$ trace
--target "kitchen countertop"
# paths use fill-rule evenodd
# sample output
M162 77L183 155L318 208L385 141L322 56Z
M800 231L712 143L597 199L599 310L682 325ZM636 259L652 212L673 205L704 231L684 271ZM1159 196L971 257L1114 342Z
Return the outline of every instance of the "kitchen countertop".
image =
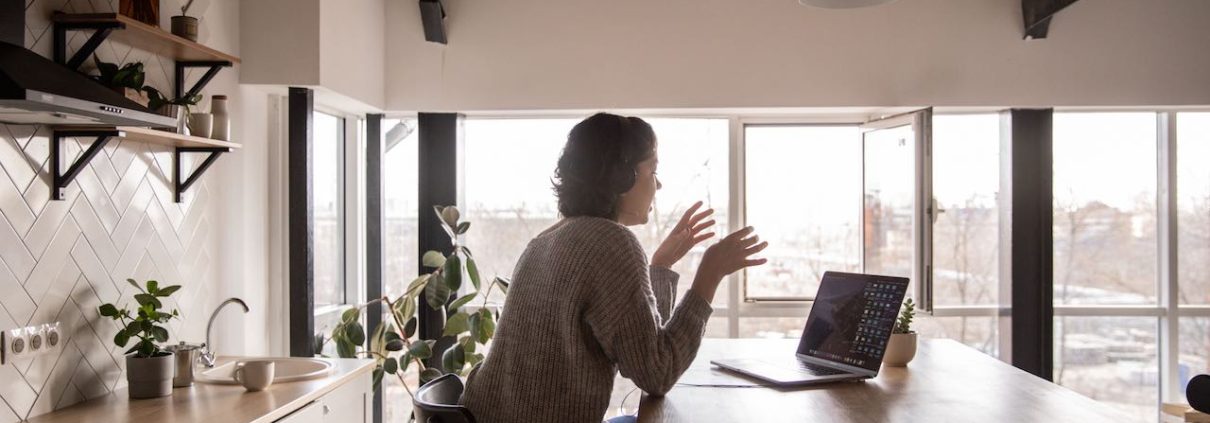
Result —
M262 392L246 392L242 386L195 383L191 387L175 388L171 396L152 399L129 400L127 390L121 389L102 397L80 403L57 411L32 418L30 423L125 422L142 422L175 423L181 422L232 423L246 422L251 423L271 422L294 411L358 377L367 377L374 367L374 359L320 359L334 364L333 374L323 378L287 383L276 383ZM234 357L220 357L220 363L238 359Z

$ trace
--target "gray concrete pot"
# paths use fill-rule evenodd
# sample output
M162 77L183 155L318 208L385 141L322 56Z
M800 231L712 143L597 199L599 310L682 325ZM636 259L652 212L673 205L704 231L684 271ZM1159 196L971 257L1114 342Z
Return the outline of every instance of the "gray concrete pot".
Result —
M130 399L154 398L167 396L172 394L175 361L173 353L165 353L163 355L147 358L137 358L133 354L126 356L126 369L129 395Z

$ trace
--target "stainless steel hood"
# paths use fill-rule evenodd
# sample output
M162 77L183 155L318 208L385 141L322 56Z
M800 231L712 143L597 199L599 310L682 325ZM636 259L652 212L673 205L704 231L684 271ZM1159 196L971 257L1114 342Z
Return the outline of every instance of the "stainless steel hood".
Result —
M21 47L0 40L0 123L105 126L175 127L175 120L152 112L84 75Z

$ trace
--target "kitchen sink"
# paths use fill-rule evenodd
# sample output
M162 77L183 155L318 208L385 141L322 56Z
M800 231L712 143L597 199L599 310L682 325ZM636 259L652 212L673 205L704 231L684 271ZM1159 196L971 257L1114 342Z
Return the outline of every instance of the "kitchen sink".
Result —
M284 357L268 357L264 358L246 357L228 361L210 369L198 368L195 377L195 382L213 384L237 384L232 377L236 363L242 361L275 361L274 383L284 383L321 378L330 375L333 371L333 364L325 360L310 358Z

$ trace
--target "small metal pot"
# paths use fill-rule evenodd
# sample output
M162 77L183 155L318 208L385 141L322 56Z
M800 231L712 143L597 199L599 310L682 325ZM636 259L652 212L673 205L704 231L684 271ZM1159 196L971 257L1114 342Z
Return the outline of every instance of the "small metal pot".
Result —
M194 379L194 367L198 360L201 345L186 344L183 340L177 345L173 345L166 348L166 350L171 351L175 357L175 372L172 385L175 388L192 386Z

